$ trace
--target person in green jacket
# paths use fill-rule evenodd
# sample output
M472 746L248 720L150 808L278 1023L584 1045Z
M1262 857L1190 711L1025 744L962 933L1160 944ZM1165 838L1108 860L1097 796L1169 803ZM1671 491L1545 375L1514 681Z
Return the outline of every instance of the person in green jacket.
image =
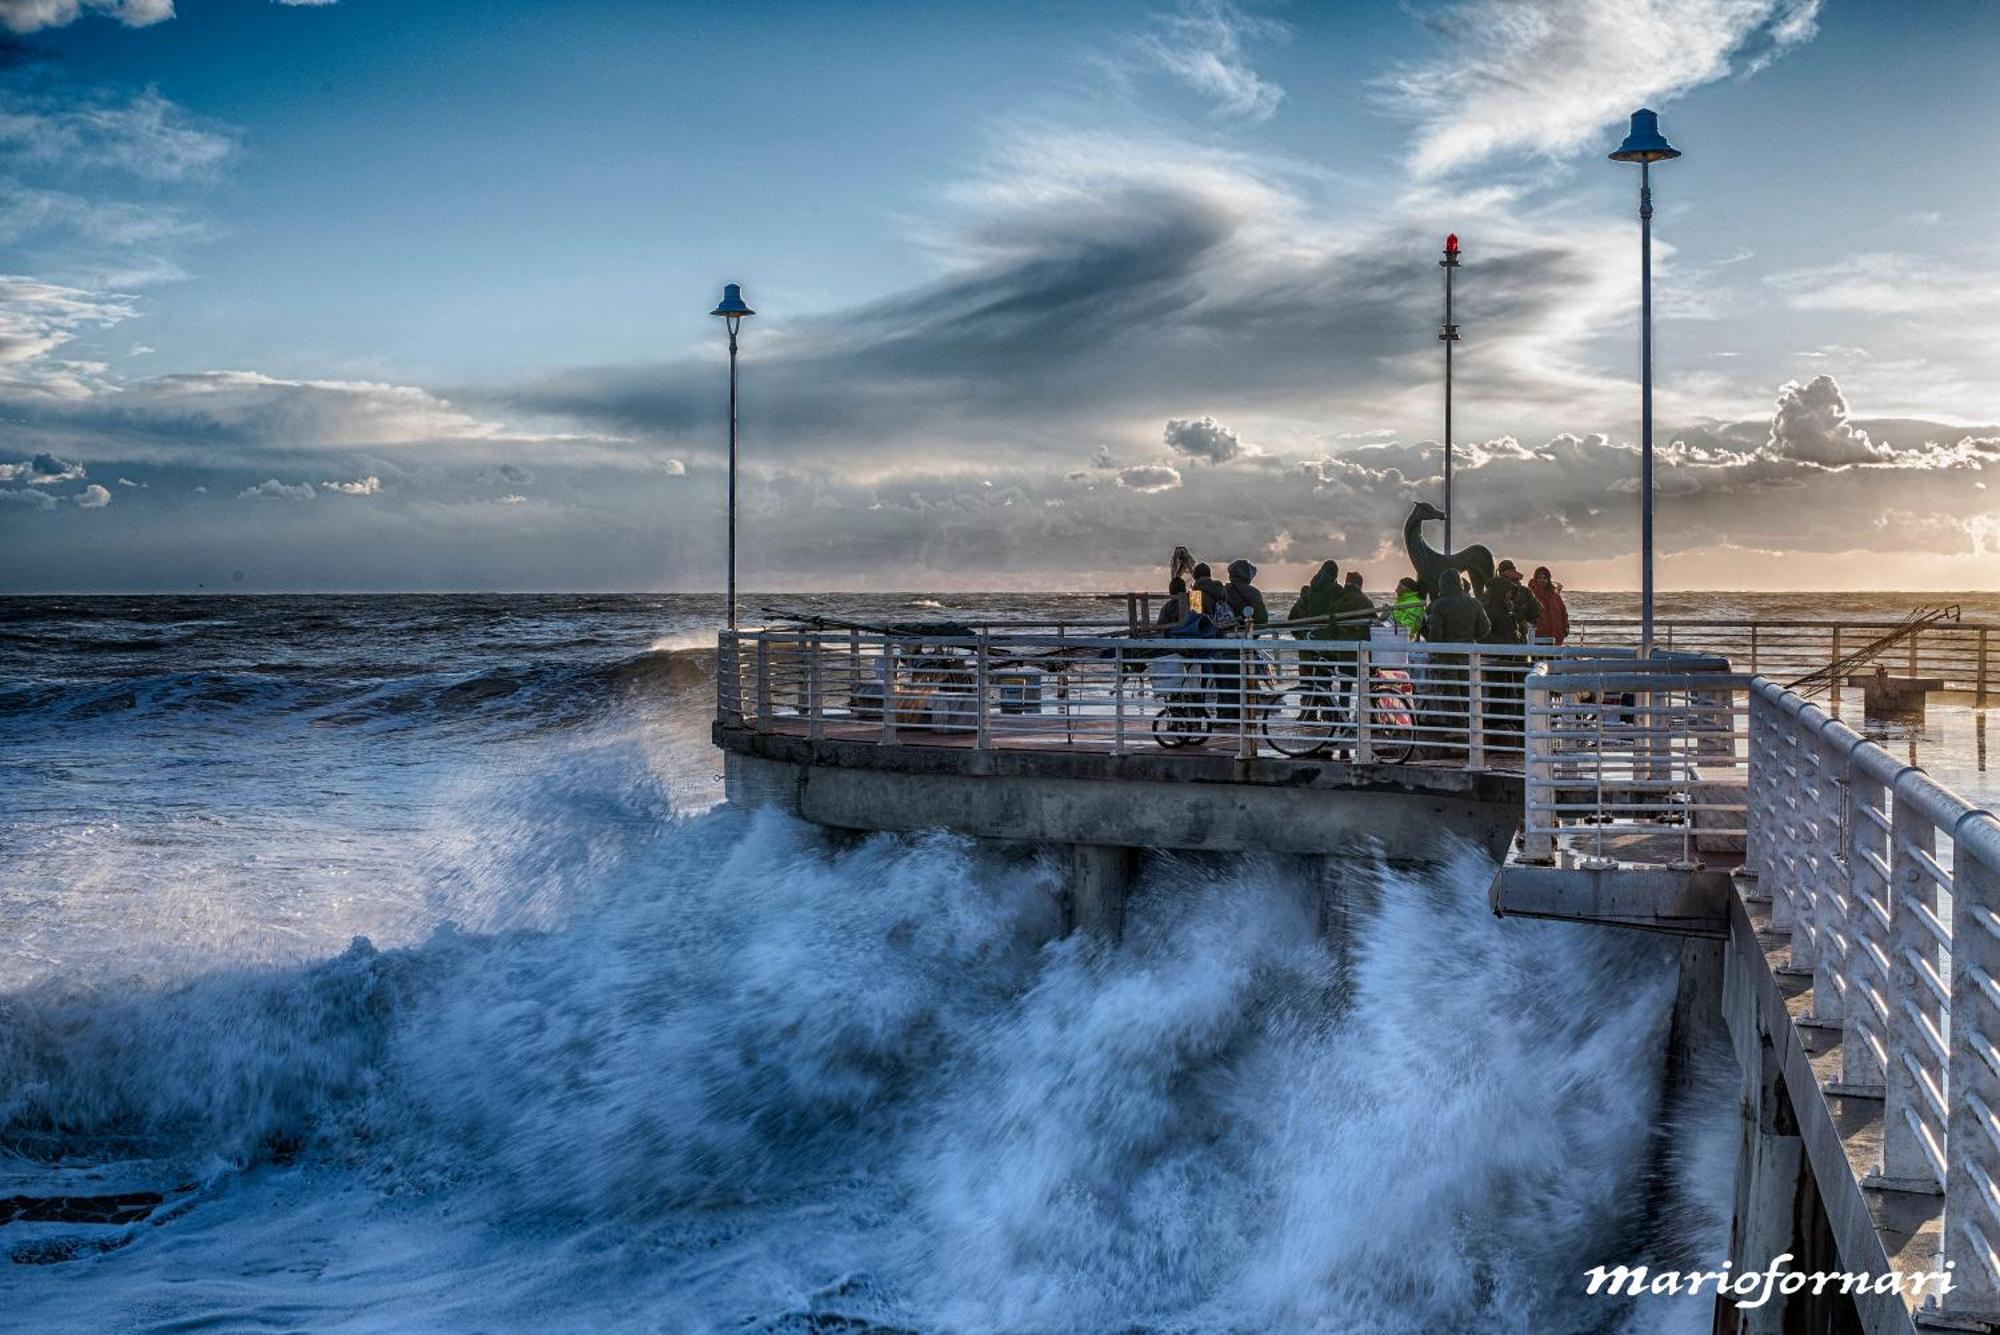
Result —
M1404 633L1406 638L1414 640L1421 634L1425 611L1424 599L1417 581L1409 576L1398 581L1395 601L1390 613L1390 618Z

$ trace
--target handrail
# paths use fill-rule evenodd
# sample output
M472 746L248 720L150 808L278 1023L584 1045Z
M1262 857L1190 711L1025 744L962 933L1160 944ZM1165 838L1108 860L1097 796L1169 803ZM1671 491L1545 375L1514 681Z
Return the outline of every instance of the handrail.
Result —
M1411 643L1400 638L1352 640L1298 639L1282 633L1200 639L1060 634L1000 627L953 635L797 625L725 632L720 640L717 716L727 726L845 741L996 749L1179 750L1247 759L1335 757L1363 764L1420 763L1519 774L1524 750L1523 682L1535 663L1576 653L1601 657L1604 651L1521 645Z

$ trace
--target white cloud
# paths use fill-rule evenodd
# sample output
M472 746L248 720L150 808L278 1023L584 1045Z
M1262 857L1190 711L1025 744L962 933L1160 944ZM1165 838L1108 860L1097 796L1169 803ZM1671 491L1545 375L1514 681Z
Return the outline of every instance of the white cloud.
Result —
M1930 315L1950 311L1990 310L2000 295L2000 271L1950 265L1931 258L1895 252L1870 252L1851 256L1832 264L1771 274L1765 281L1782 292L1793 310L1820 312L1849 312L1865 315Z
M1830 375L1821 375L1804 384L1788 382L1780 388L1776 411L1772 420L1767 452L1772 456L1827 468L1842 468L1865 463L1882 463L1893 453L1871 441L1866 433L1848 422L1848 406L1837 383Z
M41 510L53 509L57 503L56 498L44 492L31 489L0 489L0 504L22 505Z
M1120 470L1117 475L1117 485L1136 492L1147 494L1157 493L1175 489L1181 486L1181 473L1175 468L1167 463L1133 465Z
M69 498L81 509L100 509L112 504L112 493L101 485L93 483L85 487L83 491Z
M173 18L175 13L173 0L0 0L0 25L15 33L27 33L72 23L84 13L98 14L113 18L128 27L143 27Z
M274 478L244 489L238 493L238 499L268 499L311 500L316 494L313 486L309 483L286 485Z
M1272 116L1285 96L1282 88L1262 78L1252 66L1244 48L1247 40L1283 38L1289 31L1283 24L1250 15L1225 0L1183 0L1174 14L1157 16L1156 30L1139 39L1138 47L1145 59L1216 105L1216 113L1256 124Z
M661 468L667 474L673 476L685 475L687 470L683 461L675 458L670 458L663 461Z
M210 177L235 152L236 138L231 134L195 124L178 105L149 88L125 101L99 100L59 105L18 96L0 100L0 146L12 150L17 161L54 165L69 173L90 169L116 171L151 182L177 182Z
M322 490L333 493L355 496L371 496L381 493L381 483L379 477L371 475L363 478L347 482L325 481L320 484Z
M64 397L88 395L98 383L90 365L52 360L49 355L87 330L112 326L136 314L127 297L95 293L19 275L0 275L0 388L14 387Z
M525 503L527 499L523 494L508 494L497 498L496 504L507 506L519 505Z
M1381 83L1387 102L1419 123L1409 166L1419 177L1431 177L1511 150L1554 158L1588 146L1615 147L1628 112L1646 103L1657 104L1742 69L1759 69L1778 53L1815 35L1819 0L1469 0L1430 14L1427 25L1448 45L1443 56L1396 71Z
M121 476L116 479L119 485L123 487L143 489L148 487L148 483L137 481Z

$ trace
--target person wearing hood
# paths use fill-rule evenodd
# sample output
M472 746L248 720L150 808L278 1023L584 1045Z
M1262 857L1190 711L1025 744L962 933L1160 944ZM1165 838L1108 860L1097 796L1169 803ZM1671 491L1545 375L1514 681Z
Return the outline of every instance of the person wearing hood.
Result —
M1339 567L1335 561L1329 560L1322 563L1291 608L1288 619L1295 621L1329 616L1339 592ZM1298 627L1293 633L1296 638L1325 638L1323 626Z
M1565 643L1569 630L1569 617L1559 584L1554 581L1549 566L1537 566L1528 584L1528 589L1542 609L1533 631L1537 638L1559 646Z
M1239 619L1251 621L1258 626L1268 625L1270 619L1263 595L1253 584L1257 568L1249 561L1240 559L1230 563L1227 569L1230 578L1223 595Z
M1542 616L1542 606L1524 585L1519 571L1511 560L1503 560L1496 569L1495 577L1487 582L1481 601L1491 624L1488 633L1480 639L1482 643L1525 644L1530 630Z
M1238 622L1263 626L1269 624L1269 615L1263 596L1253 583L1257 568L1250 561L1238 559L1228 565L1229 583L1219 586L1222 604L1233 612ZM1234 722L1241 716L1246 685L1240 660L1226 654L1210 661L1218 701L1216 714L1223 721Z
M1199 595L1197 610L1214 617L1219 607L1227 606L1227 585L1213 578L1211 568L1205 561L1193 566L1190 592Z
M1424 725L1436 744L1448 749L1466 747L1469 660L1464 653L1446 652L1429 655L1431 707L1426 711ZM1438 573L1435 592L1423 622L1425 640L1437 643L1464 644L1484 641L1492 628L1485 608L1466 591L1457 570L1447 569Z
M1481 642L1508 645L1525 645L1529 632L1542 615L1542 606L1524 586L1520 573L1512 560L1502 560L1480 599L1492 625ZM1524 721L1524 696L1523 683L1528 665L1526 658L1497 657L1486 660L1492 681L1484 693L1488 708L1490 730L1496 734L1517 736L1522 732Z
M1420 585L1414 578L1404 577L1397 583L1395 601L1390 613L1390 618L1403 632L1406 638L1413 640L1419 636L1423 627L1425 607Z

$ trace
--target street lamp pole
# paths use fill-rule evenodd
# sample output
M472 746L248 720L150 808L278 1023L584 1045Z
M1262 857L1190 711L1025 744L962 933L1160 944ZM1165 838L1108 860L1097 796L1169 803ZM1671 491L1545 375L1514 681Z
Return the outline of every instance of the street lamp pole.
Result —
M727 552L726 625L732 633L736 628L737 593L736 578L737 461L738 392L737 366L738 336L743 318L756 314L743 300L739 284L726 284L722 300L710 314L724 319L728 333L729 385Z
M1681 156L1659 132L1656 114L1646 108L1632 113L1629 134L1618 150L1609 155L1612 161L1635 162L1641 166L1639 209L1642 247L1642 409L1641 435L1642 557L1641 657L1652 656L1654 635L1654 463L1652 381L1651 226L1653 211L1649 165Z
M1444 271L1444 315L1439 340L1443 342L1445 351L1443 473L1444 545L1447 553L1454 551L1451 535L1453 509L1452 496L1453 433L1452 406L1453 346L1460 336L1452 315L1452 273L1460 265L1458 239L1454 233L1448 235L1440 266Z

